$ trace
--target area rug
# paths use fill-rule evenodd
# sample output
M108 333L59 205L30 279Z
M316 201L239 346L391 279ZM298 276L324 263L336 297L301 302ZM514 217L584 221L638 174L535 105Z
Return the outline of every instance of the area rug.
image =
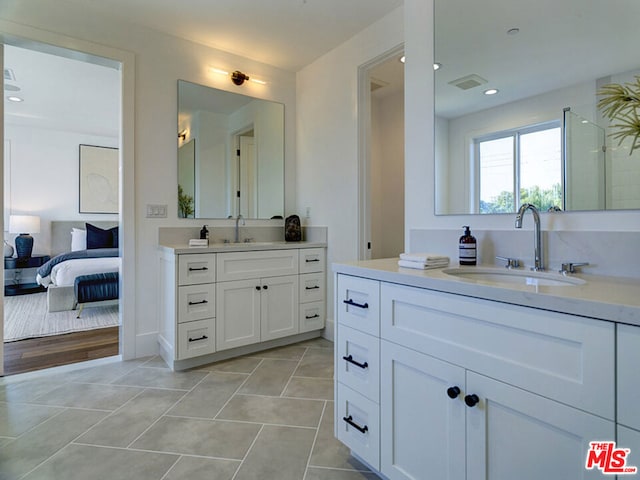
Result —
M30 338L49 336L80 331L111 327L119 325L118 305L93 307L89 305L84 308L80 319L76 318L78 311L67 311L47 313L46 292L34 294L4 297L4 342L10 342Z

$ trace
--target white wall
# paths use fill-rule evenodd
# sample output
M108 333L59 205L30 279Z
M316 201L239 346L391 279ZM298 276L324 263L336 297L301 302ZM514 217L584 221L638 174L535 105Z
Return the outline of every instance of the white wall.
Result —
M9 142L9 176L6 180L10 187L10 197L4 207L14 214L35 214L41 217L41 233L34 235L34 253L51 254L49 223L53 220L117 220L117 215L91 215L79 213L79 145L84 144L118 148L118 139L58 130L27 127L5 123L5 140Z
M288 211L295 209L295 74L251 60L122 22L102 14L93 14L88 6L84 10L71 7L62 0L3 0L0 4L0 19L58 34L134 53L136 62L135 85L135 257L136 290L124 294L136 298L135 327L137 339L136 356L154 353L157 346L155 339L158 328L157 296L158 290L156 283L158 276L157 256L158 228L162 226L201 226L202 220L178 220L177 215L177 80L181 79L212 87L276 101L285 104L285 204ZM264 79L268 82L266 86L250 83L237 88L227 77L210 72L211 65L229 71L239 69ZM145 219L146 204L167 204L169 216L165 219ZM232 225L230 220L208 221L212 230L217 225ZM125 96L131 95L132 91L125 91Z
M328 226L328 264L356 259L358 254L358 141L357 102L358 67L403 43L403 8L399 8L316 61L299 71L297 77L297 206L300 213L310 209L310 224ZM328 274L328 314L333 311L332 305L333 279Z

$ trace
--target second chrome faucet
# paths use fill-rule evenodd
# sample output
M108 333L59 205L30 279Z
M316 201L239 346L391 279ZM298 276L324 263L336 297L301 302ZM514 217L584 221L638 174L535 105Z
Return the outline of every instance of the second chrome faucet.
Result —
M538 210L533 204L525 203L520 206L516 215L515 228L522 229L522 219L526 210L531 210L533 216L534 222L534 266L531 270L540 271L544 271L544 266L541 237L540 218Z

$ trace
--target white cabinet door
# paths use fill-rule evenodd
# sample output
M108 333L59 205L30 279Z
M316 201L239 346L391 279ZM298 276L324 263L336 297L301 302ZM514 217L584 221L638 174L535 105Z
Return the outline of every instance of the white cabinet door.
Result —
M216 283L216 347L217 351L260 342L260 309L261 285L258 279Z
M297 334L299 330L298 275L289 275L291 276L275 277L261 280L261 341L265 341L292 335Z
M390 479L441 480L465 480L465 406L463 401L465 376L464 369L382 340L381 345L380 405L381 417L381 472Z
M640 327L628 325L617 325L617 422L632 428L640 430L640 361Z
M640 472L640 431L635 430L619 425L617 427L617 442L616 447L619 448L629 449L630 451L626 458L626 467L636 467L637 472ZM619 475L617 479L624 480L624 478L629 478L633 479L635 475ZM640 473L635 474L640 476Z
M603 478L599 470L585 470L585 463L590 441L615 440L615 427L613 422L472 372L467 372L467 395L476 395L479 401L474 407L467 407L467 480L474 480L568 480Z

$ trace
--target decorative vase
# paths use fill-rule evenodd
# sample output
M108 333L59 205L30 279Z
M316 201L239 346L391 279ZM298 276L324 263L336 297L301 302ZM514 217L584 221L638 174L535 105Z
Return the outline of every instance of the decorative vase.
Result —
M15 238L16 251L18 258L30 258L33 248L34 240L32 236L26 233L22 233Z
M14 249L5 239L4 242L4 256L5 258L12 257L14 253Z

